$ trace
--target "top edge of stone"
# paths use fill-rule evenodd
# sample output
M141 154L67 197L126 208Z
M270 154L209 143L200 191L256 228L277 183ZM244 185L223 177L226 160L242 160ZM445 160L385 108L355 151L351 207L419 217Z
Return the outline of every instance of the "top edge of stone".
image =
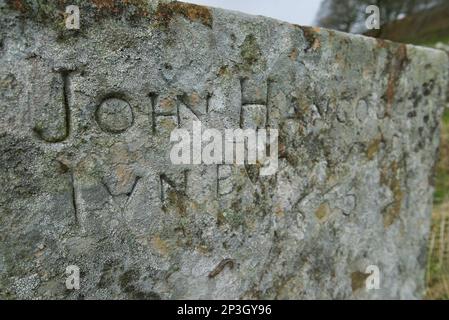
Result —
M290 25L302 29L306 38L311 37L315 34L327 33L338 37L357 39L369 39L376 42L376 46L382 48L395 47L399 45L405 45L409 48L419 48L430 53L447 55L443 50L387 40L358 34L353 34L325 28L297 24L261 15L255 15L233 10L195 4L183 1L165 0L128 0L124 1L114 0L76 0L42 1L38 4L31 0L0 0L0 18L9 11L15 12L17 16L43 24L63 33L75 33L80 31L74 30L65 30L64 20L66 5L77 5L83 13L82 21L85 29L89 28L95 23L103 19L113 17L128 20L135 23L142 19L146 19L161 27L168 27L171 20L177 16L181 16L193 22L200 23L212 29L215 14L232 14L251 19L261 19L275 22L281 25Z

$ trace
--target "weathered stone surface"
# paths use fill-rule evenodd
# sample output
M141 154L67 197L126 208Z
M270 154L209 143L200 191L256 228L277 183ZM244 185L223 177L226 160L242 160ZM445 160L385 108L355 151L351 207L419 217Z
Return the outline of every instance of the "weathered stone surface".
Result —
M48 15L58 8L48 5L46 15L26 1L0 1L0 114L0 298L311 298L417 298L422 295L432 197L432 170L438 145L439 121L445 101L448 57L442 52L324 30L301 27L269 19L178 3L153 8L138 0L118 7L113 1L83 1L81 31L62 30L62 17ZM259 176L257 166L173 166L169 160L171 130L176 127L189 127L193 119L210 128L267 127L279 129L279 170L274 176ZM381 290L366 291L364 284L366 266L377 265L381 272ZM65 289L65 270L68 265L78 265L81 271L81 290Z

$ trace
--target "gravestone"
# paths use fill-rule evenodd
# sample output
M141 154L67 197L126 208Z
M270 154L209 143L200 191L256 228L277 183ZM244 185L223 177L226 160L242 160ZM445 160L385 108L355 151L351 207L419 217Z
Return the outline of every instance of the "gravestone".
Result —
M29 1L0 1L0 158L0 298L51 298L209 299L420 298L423 292L433 187L432 177L439 141L439 123L446 98L448 57L443 52L316 28L298 26L263 17L181 3L134 1L61 1L44 5ZM260 175L261 165L172 165L170 134L175 128L189 128L198 120L204 128L227 129L278 129L278 168L274 175ZM80 5L80 30L65 30L63 13L66 5ZM73 290L66 288L66 267L77 266L80 271L80 288ZM379 289L365 285L378 275Z

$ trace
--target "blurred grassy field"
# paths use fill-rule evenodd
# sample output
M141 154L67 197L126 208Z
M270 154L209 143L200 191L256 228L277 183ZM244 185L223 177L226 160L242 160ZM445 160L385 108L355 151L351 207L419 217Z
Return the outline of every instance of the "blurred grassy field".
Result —
M436 188L434 200L434 205L442 205L446 201L448 201L449 193L449 110L446 108L442 121L441 139L440 154L439 161L437 167L436 184Z
M427 299L449 299L449 109L446 109L442 121L440 153L436 171L436 186L434 197L434 207L432 217L432 230L430 238L428 262L426 276L427 285L426 296Z

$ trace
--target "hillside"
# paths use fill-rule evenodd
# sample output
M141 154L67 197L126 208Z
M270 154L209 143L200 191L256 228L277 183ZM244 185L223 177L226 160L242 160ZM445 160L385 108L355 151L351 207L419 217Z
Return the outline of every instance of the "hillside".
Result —
M394 41L424 45L431 45L440 41L445 42L449 42L449 4L445 4L422 12L407 16L403 19L382 26L380 30L372 30L366 33L366 35Z

